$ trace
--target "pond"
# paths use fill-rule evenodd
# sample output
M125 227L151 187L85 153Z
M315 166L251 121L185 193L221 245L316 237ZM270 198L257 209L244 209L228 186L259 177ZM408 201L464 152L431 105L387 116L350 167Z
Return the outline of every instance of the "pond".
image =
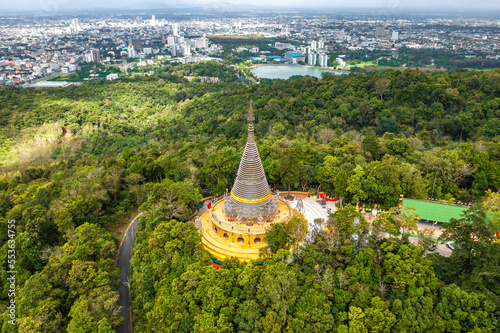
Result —
M336 75L341 75L345 73L336 71L318 68L306 67L299 66L295 65L262 65L250 69L251 72L256 76L260 78L275 79L287 79L294 75L303 75L301 76L309 75L314 77L321 78L323 72L328 72L332 73Z

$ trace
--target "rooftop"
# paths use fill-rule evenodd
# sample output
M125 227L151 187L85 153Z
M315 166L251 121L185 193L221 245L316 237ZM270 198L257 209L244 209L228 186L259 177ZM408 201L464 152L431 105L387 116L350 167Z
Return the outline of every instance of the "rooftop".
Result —
M403 205L409 207L414 208L421 219L440 222L443 223L448 223L451 218L459 219L464 211L468 209L467 207L437 203L427 201L411 199L403 198Z
M73 85L73 83L66 82L62 81L41 81L32 85L31 87L37 88L41 88L60 87L65 87Z
M287 55L294 57L305 57L305 55L295 52L289 52L287 53L284 54Z

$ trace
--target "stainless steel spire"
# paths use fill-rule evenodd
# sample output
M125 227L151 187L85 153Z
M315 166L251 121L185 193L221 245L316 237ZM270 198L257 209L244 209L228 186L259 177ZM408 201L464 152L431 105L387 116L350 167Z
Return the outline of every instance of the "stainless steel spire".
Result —
M250 102L248 133L247 143L240 163L238 173L235 182L231 191L231 195L225 203L225 212L227 216L244 221L261 217L265 218L273 215L277 212L278 200L272 195L268 184L254 137L254 130L253 123L254 119L252 102Z

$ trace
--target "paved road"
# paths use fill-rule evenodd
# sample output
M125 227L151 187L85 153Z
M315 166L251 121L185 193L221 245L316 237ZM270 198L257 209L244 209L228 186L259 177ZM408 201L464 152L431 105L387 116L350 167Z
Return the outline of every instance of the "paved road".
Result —
M118 305L122 307L120 315L124 318L123 325L116 331L119 333L129 333L133 332L131 322L131 316L130 318L131 311L129 299L129 287L128 283L129 279L129 273L132 248L135 242L135 235L138 228L138 217L143 213L141 213L130 223L125 234L119 249L119 255L117 265L120 270L120 285L118 289L119 295Z

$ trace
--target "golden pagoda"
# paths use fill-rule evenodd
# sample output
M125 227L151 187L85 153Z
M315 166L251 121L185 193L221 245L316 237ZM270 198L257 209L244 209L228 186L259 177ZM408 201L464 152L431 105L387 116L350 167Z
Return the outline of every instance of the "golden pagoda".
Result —
M211 208L200 216L199 227L202 237L202 244L215 258L222 261L226 258L235 257L242 261L256 260L259 256L259 249L265 246L265 231L275 223L281 223L289 220L294 214L300 216L287 202L279 198L278 194L272 193L268 184L254 137L253 121L254 121L252 104L250 103L248 138L233 187L230 193L213 200Z

